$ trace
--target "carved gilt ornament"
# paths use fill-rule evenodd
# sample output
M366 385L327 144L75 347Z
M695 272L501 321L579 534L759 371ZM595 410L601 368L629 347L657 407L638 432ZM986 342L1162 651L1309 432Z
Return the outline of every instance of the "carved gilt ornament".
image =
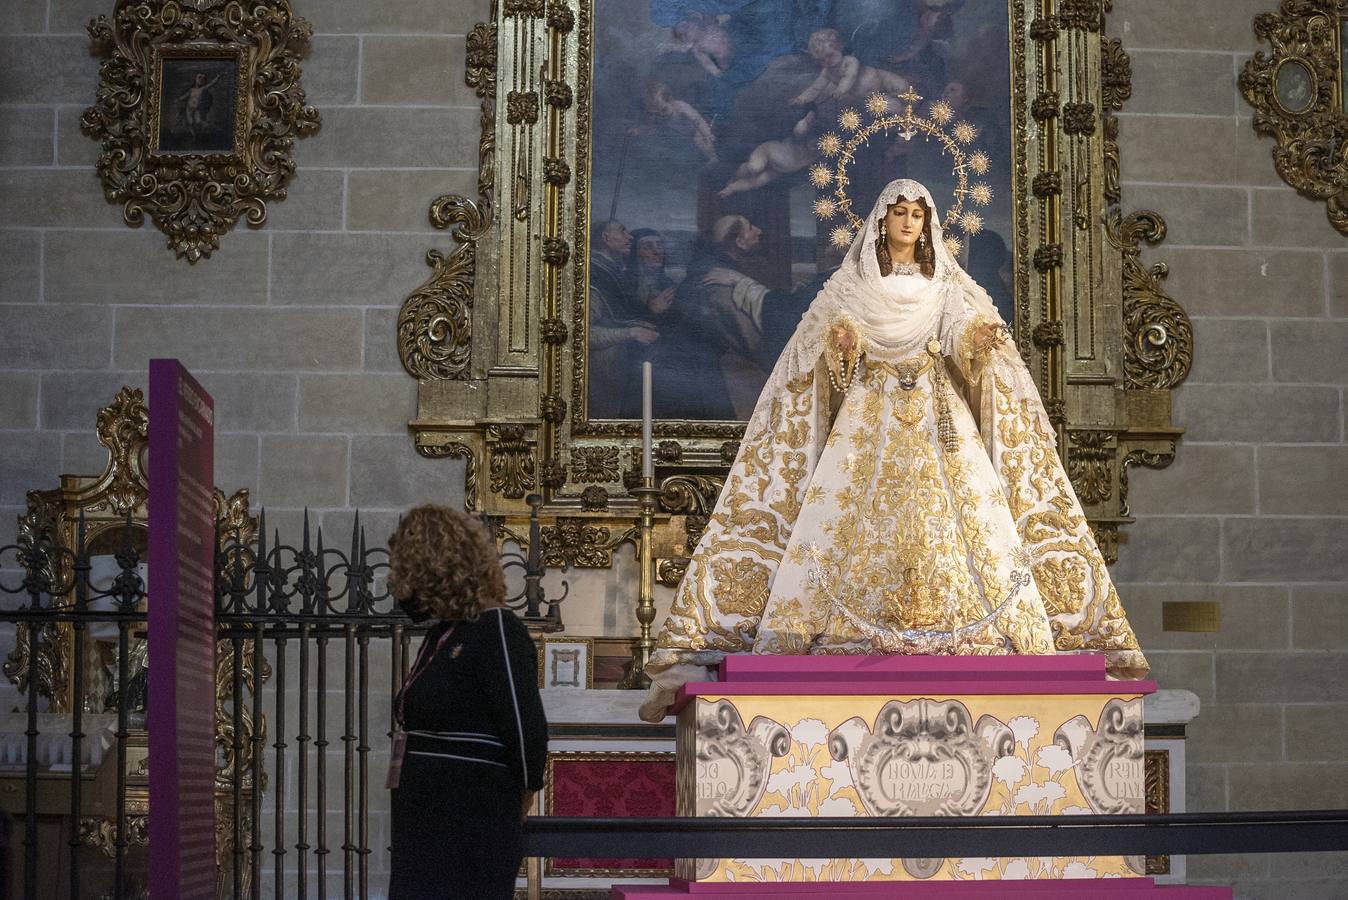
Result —
M83 132L103 145L96 166L108 201L122 206L126 224L140 227L148 213L176 255L194 263L218 249L220 239L241 217L253 228L265 224L268 203L283 200L296 167L292 152L295 139L315 133L321 124L318 111L305 103L298 62L307 52L312 32L309 23L293 13L287 0L116 0L111 16L100 16L88 25L94 51L104 58L96 102L80 117Z
M1348 236L1348 100L1344 90L1348 64L1348 0L1283 0L1277 11L1256 15L1253 25L1256 36L1270 45L1270 52L1259 50L1245 66L1238 81L1244 97L1256 109L1252 124L1257 132L1274 138L1273 161L1280 178L1304 196L1325 202L1328 218L1337 230Z
M594 139L601 55L596 40L606 8L593 0L499 0L468 36L465 80L481 101L478 196L443 195L432 204L431 222L450 233L451 251L430 250L431 277L405 297L394 339L405 371L418 380L418 411L408 428L421 455L466 459L470 508L521 522L529 516L524 497L539 491L555 561L602 565L637 513L639 421L600 417L591 412L589 283L593 204ZM1119 184L1118 113L1131 93L1131 62L1119 41L1108 36L1111 3L1089 0L1037 4L1008 0L1010 158L1000 162L1010 173L1008 250L1015 337L1054 423L1096 535L1111 562L1120 527L1132 520L1125 502L1129 468L1157 468L1171 461L1180 430L1170 420L1170 391L1185 379L1192 359L1194 334L1183 309L1164 289L1165 266L1143 264L1142 253L1165 237L1164 220L1156 212L1129 210ZM656 419L659 546L689 551L704 527L744 431L742 420ZM674 583L687 564L676 554L656 560L661 584Z

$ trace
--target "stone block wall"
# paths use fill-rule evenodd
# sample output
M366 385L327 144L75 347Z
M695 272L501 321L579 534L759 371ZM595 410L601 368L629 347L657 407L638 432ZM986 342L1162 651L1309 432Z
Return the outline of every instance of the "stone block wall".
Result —
M7 543L26 488L52 486L59 472L98 472L104 455L92 431L95 413L124 383L143 387L150 356L179 356L215 397L218 415L217 484L228 491L244 487L285 526L307 505L319 522L333 523L354 506L368 512L371 539L381 542L397 512L418 501L462 502L462 463L417 458L405 429L415 410L415 382L400 369L394 344L394 322L401 299L426 278L425 250L449 243L429 226L426 207L437 194L476 192L477 99L463 82L465 33L487 14L487 0L402 0L384 5L355 0L298 0L293 7L315 27L312 51L301 67L307 97L323 114L320 133L296 142L297 173L286 200L271 205L264 229L235 228L211 257L192 265L173 256L154 227L126 228L119 208L105 202L93 166L100 147L79 132L79 114L94 100L99 68L84 30L91 17L112 12L112 0L15 0L0 10L0 326L0 543Z
M9 542L25 488L52 485L61 472L93 472L102 461L91 432L94 414L124 383L143 386L149 355L181 356L216 398L219 415L216 483L229 490L247 486L283 534L295 534L304 506L330 530L348 529L356 506L375 541L413 501L462 499L460 463L418 459L404 430L415 406L415 384L398 366L392 332L398 303L425 277L424 250L447 242L427 224L426 207L436 194L475 192L477 102L463 82L464 33L487 14L487 0L293 0L317 32L302 83L324 117L319 135L296 143L298 175L262 230L236 229L212 258L191 266L174 258L154 228L128 229L103 197L92 167L98 149L77 127L97 85L97 60L88 54L85 23L111 10L112 0L9 0L0 6L0 472L0 544ZM1191 733L1188 807L1202 810L1348 807L1348 553L1348 448L1343 440L1348 341L1348 240L1328 226L1321 204L1298 198L1273 172L1270 140L1254 135L1235 77L1255 46L1251 17L1276 8L1276 0L1115 0L1109 28L1132 56L1134 93L1121 117L1125 207L1159 210L1170 224L1169 238L1148 257L1170 264L1169 290L1193 315L1198 344L1193 374L1176 395L1175 420L1189 430L1174 466L1134 477L1131 500L1139 521L1128 530L1115 576L1163 687L1193 689L1205 706ZM1236 884L1240 897L1328 897L1348 893L1348 856L1342 854L1189 858L1189 872L1199 880ZM1165 600L1216 600L1222 605L1222 630L1209 635L1162 632L1159 609ZM387 832L374 757L371 885L380 896ZM602 630L621 632L629 621L608 579Z
M1148 258L1170 264L1169 290L1195 319L1196 353L1191 378L1175 393L1175 421L1187 430L1174 466L1164 471L1139 473L1129 497L1139 522L1128 530L1114 574L1161 686L1190 688L1204 706L1190 733L1187 801L1191 810L1245 810L1343 807L1348 800L1348 560L1348 448L1344 441L1344 386L1348 381L1348 239L1329 226L1322 204L1301 198L1278 178L1271 159L1272 139L1256 136L1235 79L1257 47L1250 23L1256 14L1277 9L1274 0L1116 0L1109 29L1132 57L1134 93L1120 117L1125 207L1157 209L1169 222L1169 237ZM1239 897L1320 898L1348 893L1348 857L1337 855L1189 857L1190 878L1236 885ZM1221 604L1221 631L1207 635L1162 632L1159 607L1166 600L1214 600Z

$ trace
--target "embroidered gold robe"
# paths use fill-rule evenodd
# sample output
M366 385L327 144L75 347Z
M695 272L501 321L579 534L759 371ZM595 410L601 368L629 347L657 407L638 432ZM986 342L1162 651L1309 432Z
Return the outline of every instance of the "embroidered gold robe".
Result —
M1003 653L1104 652L1111 675L1138 678L1148 669L1056 449L1054 434L1027 368L1009 343L982 354L972 348L979 326L1000 321L978 287L950 260L931 284L920 275L869 277L873 302L887 314L907 302L901 328L878 318L871 334L851 287L821 292L776 366L752 417L713 514L689 564L647 670L655 682L642 716L661 719L679 683L701 677L727 653ZM833 418L828 360L827 329L841 322L858 331L865 355Z

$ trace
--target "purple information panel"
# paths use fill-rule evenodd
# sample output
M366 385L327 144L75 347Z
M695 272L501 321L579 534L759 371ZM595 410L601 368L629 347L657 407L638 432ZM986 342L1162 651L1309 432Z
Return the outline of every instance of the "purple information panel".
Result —
M216 882L214 784L215 765L214 678L215 644L213 581L214 550L213 463L213 400L175 358L150 360L148 540L149 559L148 644L150 654L148 712L150 805L149 814L150 893L152 900L213 900Z

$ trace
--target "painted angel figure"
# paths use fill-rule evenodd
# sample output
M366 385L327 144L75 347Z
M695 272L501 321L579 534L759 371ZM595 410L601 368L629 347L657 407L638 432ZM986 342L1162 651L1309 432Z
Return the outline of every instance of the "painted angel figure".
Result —
M815 298L773 369L746 427L741 447L671 608L646 671L653 685L640 714L652 722L663 718L680 684L701 679L727 654L926 653L983 655L1101 652L1113 677L1141 677L1148 668L1055 447L1055 433L1033 382L988 294L963 271L946 246L934 201L924 185L903 178L886 185L840 267Z

